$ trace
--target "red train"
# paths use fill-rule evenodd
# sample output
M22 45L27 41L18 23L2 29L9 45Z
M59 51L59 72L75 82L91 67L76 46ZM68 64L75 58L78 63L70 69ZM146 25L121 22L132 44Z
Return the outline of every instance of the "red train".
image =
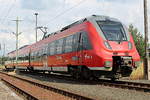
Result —
M18 50L19 57L18 58L18 64L17 69L23 69L21 70L27 69L30 71L39 71L60 72L64 72L68 73L77 78L82 77L86 78L93 77L98 77L103 76L107 78L115 79L121 77L129 76L131 73L133 68L136 68L140 60L140 57L137 51L132 37L125 26L118 20L114 18L111 18L107 16L92 15L92 16L83 19L73 23L69 25L54 33L47 35L44 39L37 42L31 45L25 46ZM11 51L13 52L8 53L9 60L7 61L5 66L9 66L14 67L16 66L15 59L16 55L16 51Z

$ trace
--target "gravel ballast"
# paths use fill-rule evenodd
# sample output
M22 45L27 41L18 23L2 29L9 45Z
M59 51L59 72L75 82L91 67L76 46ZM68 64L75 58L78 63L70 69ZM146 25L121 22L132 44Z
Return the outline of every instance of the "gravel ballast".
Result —
M0 81L0 100L24 100L21 98L17 95L4 84Z
M109 86L95 85L91 85L83 84L79 82L74 82L66 80L58 79L50 77L46 77L41 75L42 76L28 75L18 75L16 76L27 78L31 80L34 80L40 83L44 83L48 85L52 86L69 91L84 95L85 95L94 99L99 100L150 100L150 93L140 92L139 91L123 89L110 87Z

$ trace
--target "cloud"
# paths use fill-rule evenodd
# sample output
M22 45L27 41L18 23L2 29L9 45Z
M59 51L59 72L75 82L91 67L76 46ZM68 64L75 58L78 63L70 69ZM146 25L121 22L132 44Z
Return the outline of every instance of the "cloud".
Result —
M57 0L21 0L20 4L21 2L21 7L24 9L35 10L40 11L41 10L45 10L49 8L52 8L59 5L61 3L60 0L55 1Z
M27 9L36 10L40 10L45 9L44 3L42 1L44 0L21 0L21 7Z
M106 2L117 3L122 3L120 4L128 3L126 4L138 2L140 0L105 0ZM101 0L96 0L99 2L101 2Z
M6 29L1 29L0 32L4 33L8 33L9 31Z
M137 26L140 31L143 32L143 27L141 27L143 24L143 17L142 12L143 14L142 6L143 6L141 1L139 0L134 0L134 3L131 3L129 0L126 0L126 3L121 3L117 1L119 0L114 0L112 3L112 0L85 0L83 3L76 8L73 9L69 11L64 12L66 14L61 15L57 18L53 20L50 20L49 26L51 29L55 29L53 28L55 25L55 28L59 26L59 27L63 27L64 23L69 24L73 21L75 21L79 19L79 18L83 18L87 16L89 16L93 14L101 15L105 15L117 18L121 21L127 25L129 25L131 23ZM66 0L66 4L71 4L72 6L82 1L83 0ZM70 7L69 5L68 9ZM53 24L53 26L50 25ZM63 10L65 11L65 9ZM127 2L128 1L128 4Z

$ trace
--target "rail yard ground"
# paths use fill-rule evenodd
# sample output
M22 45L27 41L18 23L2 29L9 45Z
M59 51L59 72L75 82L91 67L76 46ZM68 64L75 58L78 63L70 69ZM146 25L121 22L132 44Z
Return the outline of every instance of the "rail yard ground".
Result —
M83 95L81 94L83 94L96 100L149 100L150 96L150 93L140 92L133 90L122 89L116 88L100 85L93 85L83 84L79 82L75 82L67 80L59 79L51 77L46 77L43 75L30 75L32 74L25 75L27 74L16 75L12 72L8 73L12 75L13 75L27 79L36 81L36 82L48 85L59 88L64 90L69 91Z
M16 94L11 90L4 84L0 81L0 100L24 100Z
M79 94L83 94L96 100L149 100L150 96L150 94L148 91L147 93L143 92L135 91L136 90L121 89L113 87L106 86L100 85L91 85L85 84L78 82L71 81L67 80L59 79L51 77L47 77L43 75L23 74L23 73L19 75L13 72L8 72L8 74L17 76L23 78L36 81L36 82L52 86L61 89L72 92ZM1 81L0 84L2 87L0 87L0 92L4 93L2 94L0 94L0 100L9 100L9 96L11 99L12 100L22 100L17 98L20 98L18 97L9 89L4 90L3 88L4 87ZM137 82L150 83L150 81L144 80L133 80ZM127 81L134 81L132 80L124 80ZM5 67L1 67L2 69ZM6 85L5 87L7 87ZM14 95L16 96L13 96Z

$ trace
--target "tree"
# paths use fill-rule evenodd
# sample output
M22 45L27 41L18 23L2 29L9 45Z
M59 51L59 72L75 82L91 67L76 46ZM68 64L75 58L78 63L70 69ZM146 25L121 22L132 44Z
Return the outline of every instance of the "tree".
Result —
M138 54L142 57L140 58L144 58L144 51L145 53L144 45L145 47L144 41L144 37L140 32L139 33L137 28L133 28L135 27L131 24L131 26L130 24L128 29L130 33L131 33L136 47L138 52L140 53Z

